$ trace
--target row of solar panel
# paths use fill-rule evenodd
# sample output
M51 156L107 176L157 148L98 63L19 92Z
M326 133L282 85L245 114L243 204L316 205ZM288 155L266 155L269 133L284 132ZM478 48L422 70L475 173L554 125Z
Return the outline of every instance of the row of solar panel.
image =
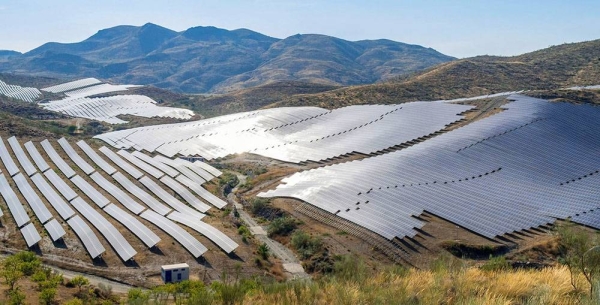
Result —
M295 197L371 230L389 239L415 236L424 223L415 218L425 211L430 212L489 238L554 222L556 218L573 217L574 222L585 218L574 216L600 207L600 193L597 189L600 175L594 174L600 167L600 127L596 124L600 117L600 110L596 107L556 103L515 95L502 112L396 152L356 161L298 173L283 180L277 189L260 194L265 197ZM590 213L584 220L590 223L600 218L600 213Z
M44 174L68 201L103 234L116 250L123 260L129 260L135 253L132 248L114 227L90 207L62 180L58 177L54 171L48 171L49 167L45 162L33 144L29 142L25 145L35 162L46 170ZM154 246L159 238L133 217L118 208L86 181L75 173L66 162L59 157L48 141L44 141L42 145L49 156L65 176L71 176L71 182L75 185L95 203L120 222L128 224L128 228L148 246ZM73 217L75 213L63 199L57 194L34 168L21 149L20 153L15 153L24 168L31 168L30 173L35 173L31 178L34 183L55 209L74 229L93 258L105 251L89 227L77 218ZM73 162L88 174L95 172L89 177L137 215L145 209L98 173L76 153L66 140L62 139L58 142ZM50 213L35 192L29 185L23 175L19 173L14 178L19 188L41 222L47 222L46 228L52 237L61 238L64 234L64 229L62 234L53 232L62 227L55 220L47 221L52 217ZM161 198L183 212L191 219L200 219L204 215L189 208L166 192L150 179L143 177L146 186ZM6 181L3 194L19 226L29 221L28 216L12 190ZM100 167L115 175L115 179L128 186L130 181L123 176L97 155L85 142L81 141L77 144ZM178 228L171 228L167 233L186 238L182 243L191 253L199 254L197 250L203 248L198 241L183 233ZM33 237L37 232L32 225L27 225L22 231L27 240L29 247L40 240ZM3 161L6 167L18 172L18 168L8 153L5 147L0 147L2 151ZM139 188L137 193L149 201L153 201L164 210L171 211ZM204 230L202 233L220 245L222 237ZM194 203L195 197L184 189L177 191ZM19 151L18 143L14 137L9 140L15 151ZM161 219L160 224L176 225L167 219ZM231 246L223 249L228 252L233 250ZM203 208L209 209L205 204L201 203ZM149 217L154 221L158 217Z

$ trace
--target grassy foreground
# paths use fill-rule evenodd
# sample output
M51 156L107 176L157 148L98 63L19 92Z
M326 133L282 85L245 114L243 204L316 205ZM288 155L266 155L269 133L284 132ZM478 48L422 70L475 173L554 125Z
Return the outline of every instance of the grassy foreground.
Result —
M599 298L590 298L588 291L575 291L571 285L569 272L566 267L559 266L538 270L505 270L485 271L477 267L440 268L429 270L401 269L370 272L362 267L357 270L347 269L348 273L311 282L274 284L266 286L247 296L245 303L252 304L598 304ZM585 287L584 278L577 278L580 287Z
M598 304L600 297L590 297L588 286L583 276L575 276L578 289L573 288L569 271L565 266L556 266L538 270L534 269L512 269L501 260L493 260L480 267L466 266L460 260L449 257L443 257L432 265L431 270L406 269L399 267L389 267L377 270L352 257L344 257L336 263L334 273L311 281L290 281L282 283L274 282L266 283L255 280L249 280L226 282L215 282L209 286L205 286L200 283L184 283L183 286L192 289L181 289L175 286L160 286L149 292L130 291L127 304Z

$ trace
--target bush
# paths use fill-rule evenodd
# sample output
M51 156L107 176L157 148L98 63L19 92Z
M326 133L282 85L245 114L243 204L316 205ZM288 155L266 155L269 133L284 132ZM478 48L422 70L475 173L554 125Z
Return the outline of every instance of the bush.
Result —
M269 258L270 254L270 250L267 244L265 243L264 243L259 246L257 251L258 253L262 258L262 259L266 260Z
M300 255L302 259L307 259L311 257L322 250L322 240L317 237L312 237L308 234L300 230L295 232L292 236L291 241L292 246L297 250Z
M46 288L41 291L39 298L40 304L52 304L55 302L55 298L58 291L54 288Z
M296 220L290 217L281 217L277 218L270 223L268 227L268 235L271 236L279 235L284 236L289 234L296 229L297 225Z
M490 259L483 265L479 268L485 271L495 271L508 270L512 269L512 267L510 263L506 260L504 256L502 256L494 257L490 255Z
M250 204L250 210L254 215L259 214L264 210L268 208L270 208L270 200L265 198L260 198L257 197L253 198Z

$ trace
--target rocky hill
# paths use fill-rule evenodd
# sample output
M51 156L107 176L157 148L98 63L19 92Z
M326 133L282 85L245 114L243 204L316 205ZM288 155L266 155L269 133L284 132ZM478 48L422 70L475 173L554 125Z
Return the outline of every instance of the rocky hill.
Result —
M246 29L228 30L211 27L195 27L179 32L149 23L143 26L118 26L100 31L83 41L75 43L47 43L24 54L10 53L10 57L0 54L0 71L62 78L95 77L121 83L134 83L189 93L224 92L280 81L294 81L311 82L336 86L374 83L407 73L421 70L454 59L432 49L388 40L367 40L354 42L323 35L296 35L283 39L274 38Z

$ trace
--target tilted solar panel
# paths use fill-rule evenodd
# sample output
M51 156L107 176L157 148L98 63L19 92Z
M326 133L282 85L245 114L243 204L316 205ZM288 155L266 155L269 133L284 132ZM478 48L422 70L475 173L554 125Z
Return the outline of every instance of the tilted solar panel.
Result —
M52 161L58 168L67 178L71 178L72 177L76 174L74 170L60 157L56 151L52 146L48 140L47 139L43 141L42 140L41 144L45 151Z
M149 164L150 165L172 177L178 176L179 172L163 163L157 161L149 156L138 151L133 151L131 155Z
M94 226L108 241L123 261L128 261L137 253L129 243L115 227L98 212L79 197L70 202L74 208Z
M101 254L105 252L105 248L104 247L96 235L92 230L83 220L80 216L77 215L66 221L80 239L91 257L94 259L101 255Z
M80 141L76 143L93 162L108 174L111 175L115 172L116 172L116 169L98 155L93 148L90 147L85 141L81 140Z
M196 258L202 256L208 249L199 242L199 241L186 231L170 220L150 210L147 210L140 215L140 216L158 227L171 236L192 254Z
M14 137L9 138L8 141L17 159L25 171L28 176L34 175L33 174L37 171L36 170L34 166L28 158L19 143L16 137L12 136Z
M124 188L131 194L137 198L157 213L161 215L165 215L171 211L168 207L159 202L155 198L151 196L128 179L124 175L118 172L113 175L114 179Z
M95 169L84 160L78 154L68 142L64 137L58 140L59 145L63 148L63 149L69 157L82 171L88 175L89 175L95 171Z
M156 245L160 240L158 236L136 218L113 204L108 204L103 210L112 217L118 221L131 231L135 235L142 240L145 245L150 248Z
M108 148L104 146L98 149L114 163L124 171L136 179L142 178L143 174L143 173L138 170L128 163L115 153Z
M34 213L41 223L43 224L52 218L52 215L43 202L27 181L23 174L19 173L13 177L13 178L16 183L19 190L34 212Z
M146 208L141 205L136 202L136 201L115 185L102 176L100 173L96 172L90 176L94 181L97 184L116 199L124 206L136 215L142 212Z
M90 184L81 177L77 175L70 179L78 188L84 192L86 196L90 198L95 204L101 208L102 208L111 202Z
M121 150L117 153L120 155L128 161L145 172L154 177L158 179L164 175L164 173L150 165L135 157L126 151L122 150Z
M226 202L216 196L205 189L199 184L198 184L184 176L179 176L175 179L193 191L205 200L214 206L222 210L227 204Z
M28 247L32 247L40 241L41 241L41 237L38 232L33 223L29 223L29 224L20 229L21 232L26 242Z
M4 199L18 227L21 227L25 224L30 221L29 217L23 206L19 200L16 194L10 186L4 175L5 174L0 174L0 193Z
M142 177L139 181L156 196L172 208L178 211L189 215L197 219L202 219L205 215L189 207L174 197L162 188L148 177Z
M52 241L56 241L63 237L66 233L62 226L60 225L56 219L52 219L52 220L45 224L44 226L45 228L48 232L52 240Z
M48 165L34 145L33 142L29 141L24 144L24 145L29 154L32 158L38 168L41 172L45 172L46 170L50 169L49 165Z
M31 179L38 189L47 200L65 221L66 220L73 216L75 213L72 209L48 183L41 174L37 173L31 177Z
M4 164L4 165L10 176L13 176L19 172L19 169L12 158L5 145L1 137L0 138L0 158Z
M209 211L210 207L201 201L192 194L184 187L178 182L167 176L165 176L159 180L162 182L178 194L192 206L196 209L202 212Z
M189 227L202 234L218 245L221 249L227 253L230 253L236 249L239 245L226 235L212 226L208 224L198 220L190 217L182 213L176 212L171 212L167 217L172 220L179 223Z
M44 175L50 182L59 192L67 201L70 201L78 196L73 189L54 172L54 170L49 170L45 172L44 171Z

